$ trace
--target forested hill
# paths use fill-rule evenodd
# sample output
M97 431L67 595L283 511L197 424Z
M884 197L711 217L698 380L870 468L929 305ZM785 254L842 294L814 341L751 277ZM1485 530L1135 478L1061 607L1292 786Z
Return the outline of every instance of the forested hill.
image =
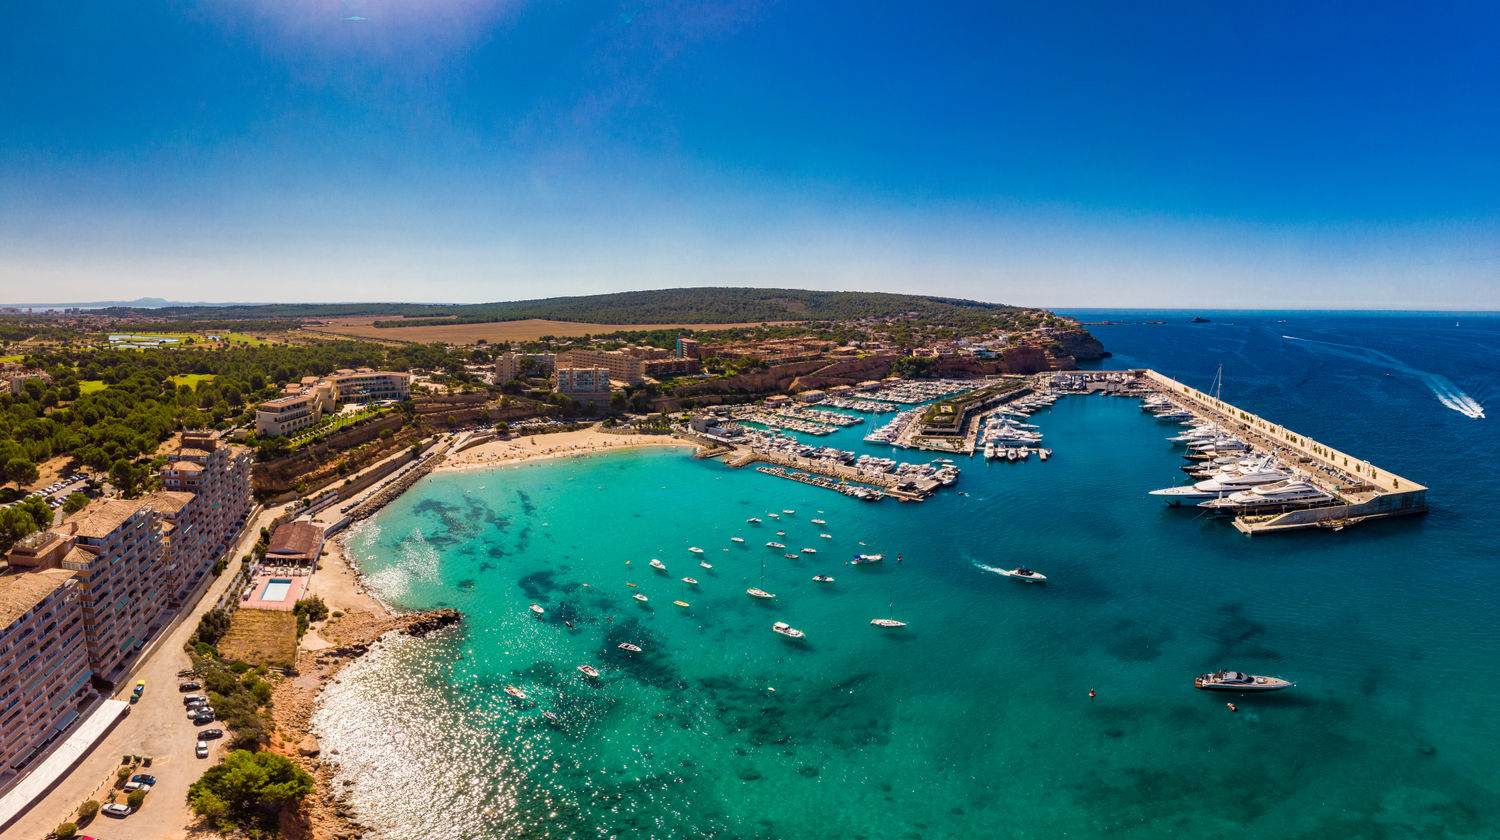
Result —
M913 313L936 320L1008 311L1016 307L959 299L904 294L727 287L696 287L465 305L394 304L276 304L252 306L173 307L151 310L150 315L174 317L227 319L248 318L302 319L351 315L393 316L396 320L376 322L380 326L410 326L424 324L424 319L440 318L442 323L473 323L534 318L604 324L691 324L853 319Z

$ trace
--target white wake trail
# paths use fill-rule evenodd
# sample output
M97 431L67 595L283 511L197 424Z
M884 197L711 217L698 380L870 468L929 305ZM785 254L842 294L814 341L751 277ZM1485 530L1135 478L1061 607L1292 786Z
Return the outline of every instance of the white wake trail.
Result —
M1332 354L1377 366L1387 366L1400 373L1407 374L1420 380L1428 387L1443 406L1474 419L1485 419L1484 406L1444 376L1415 368L1382 352L1356 346L1283 335L1284 339L1317 346Z

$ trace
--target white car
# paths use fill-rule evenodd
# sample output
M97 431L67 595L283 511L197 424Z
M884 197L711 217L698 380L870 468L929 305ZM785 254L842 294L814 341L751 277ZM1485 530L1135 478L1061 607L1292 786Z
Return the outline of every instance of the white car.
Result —
M150 791L152 786L144 783L131 781L125 784L124 790L127 794L136 790Z
M110 803L102 806L100 811L107 816L119 818L123 818L134 812L134 809L122 803Z
M206 741L202 740L197 740L195 752L197 758L204 759L208 757L209 753L209 747Z

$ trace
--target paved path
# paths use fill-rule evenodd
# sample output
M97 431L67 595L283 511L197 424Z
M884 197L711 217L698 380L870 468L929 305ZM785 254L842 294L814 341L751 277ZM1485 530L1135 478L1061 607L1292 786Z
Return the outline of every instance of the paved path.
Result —
M186 717L178 689L178 672L192 665L182 647L198 625L199 619L216 601L235 576L244 555L251 552L261 527L267 525L278 511L264 511L233 550L228 568L211 584L189 615L153 647L114 697L127 700L138 678L148 683L141 701L51 792L4 832L5 840L40 840L61 823L70 820L78 804L90 798L106 802L123 754L151 755L154 765L146 771L159 779L139 812L121 820L98 815L80 834L106 837L114 840L174 840L187 837L186 826L191 817L186 802L188 786L222 755L224 740L212 741L209 760L195 758L196 729Z

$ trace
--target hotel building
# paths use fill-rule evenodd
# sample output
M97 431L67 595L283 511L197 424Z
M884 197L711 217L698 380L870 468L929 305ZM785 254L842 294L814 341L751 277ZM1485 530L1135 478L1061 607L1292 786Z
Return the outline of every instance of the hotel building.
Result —
M645 378L643 360L622 352L575 349L557 355L557 366L579 369L602 368L607 370L610 378L618 380L630 385L641 384Z
M47 569L38 571L15 571L0 576L0 780L20 769L77 719L80 707L93 697L90 681L92 673L86 653L84 618L79 595L79 586L71 570Z
M573 368L559 367L556 372L555 378L557 391L575 401L589 403L599 407L608 407L612 394L609 371L601 367L587 368Z
M340 369L327 378L304 377L299 383L288 384L283 390L284 396L262 404L256 408L256 432L261 435L287 436L317 424L326 415L332 413L339 402L401 401L409 397L412 377L410 373L361 369Z

